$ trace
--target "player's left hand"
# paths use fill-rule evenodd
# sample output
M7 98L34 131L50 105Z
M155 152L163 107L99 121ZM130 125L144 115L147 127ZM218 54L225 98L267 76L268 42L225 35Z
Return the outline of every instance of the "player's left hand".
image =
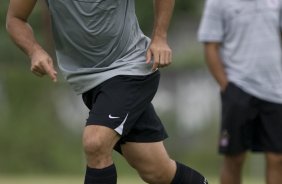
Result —
M152 70L154 71L158 69L159 68L165 67L171 64L172 62L172 51L168 44L167 45L167 40L163 38L153 38L149 47L147 51L146 58L146 63L149 64L153 58L153 65Z

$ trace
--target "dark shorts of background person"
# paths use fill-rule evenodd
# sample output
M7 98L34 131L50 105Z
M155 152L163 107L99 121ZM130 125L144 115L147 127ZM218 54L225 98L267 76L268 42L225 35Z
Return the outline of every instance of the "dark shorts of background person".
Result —
M89 116L86 123L86 126L91 125L99 125L108 127L114 130L120 134L121 138L115 147L115 150L121 153L120 145L129 142L138 142L142 143L151 142L158 142L163 140L168 137L166 131L154 109L154 108L151 102L157 91L159 83L160 75L159 71L157 71L152 74L145 76L130 76L124 75L116 76L108 80L96 87L88 91L82 95L83 100L86 106L90 109Z
M233 83L229 83L225 91L221 93L222 107L222 118L219 142L219 153L229 155L238 154L248 150L256 152L267 152L282 153L282 104L268 102L257 98L245 92Z

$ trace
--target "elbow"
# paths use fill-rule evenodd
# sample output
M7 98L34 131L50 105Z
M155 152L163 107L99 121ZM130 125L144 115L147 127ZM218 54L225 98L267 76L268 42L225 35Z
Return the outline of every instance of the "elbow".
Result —
M8 16L7 15L6 22L6 30L9 34L17 27L23 22L22 20L16 17Z
M6 20L6 25L5 23L6 29L9 33L9 30L11 26L10 19L8 17Z
M6 22L6 31L9 33L11 30L13 26L13 18L12 18L8 16L7 15Z

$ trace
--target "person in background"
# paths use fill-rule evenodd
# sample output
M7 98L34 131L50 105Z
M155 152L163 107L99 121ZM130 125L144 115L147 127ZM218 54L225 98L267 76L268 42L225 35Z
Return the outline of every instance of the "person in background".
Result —
M212 0L207 0L204 12L198 33L199 41L204 44L205 55L207 64L211 73L217 82L220 88L222 107L221 125L219 143L219 152L224 155L220 178L220 184L240 184L242 179L242 170L246 155L248 150L261 152L265 153L266 163L266 178L267 184L281 184L282 178L282 77L281 38L282 17L281 4L281 0L244 0L240 1Z

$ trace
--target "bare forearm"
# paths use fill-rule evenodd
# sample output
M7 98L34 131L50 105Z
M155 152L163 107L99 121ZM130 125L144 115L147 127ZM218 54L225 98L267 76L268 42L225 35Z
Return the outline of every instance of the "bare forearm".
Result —
M171 17L173 12L174 4L174 0L154 0L154 10L155 14L154 23L154 27L152 36L152 40L146 54L146 63L150 63L152 59L153 63L152 70L154 71L159 68L165 67L171 64L172 60L172 52L167 42L167 33Z
M22 49L30 58L34 52L35 53L39 48L41 50L42 48L41 47L36 40L33 33L32 29L28 23L20 19L14 17L12 18L8 18L7 21L7 30L9 34L12 39L17 45L20 49Z
M30 26L27 21L37 1L38 0L10 0L10 2L7 15L6 26L8 32L13 41L29 56L31 63L31 71L36 75L41 77L47 74L55 83L57 80L57 73L53 65L53 61L47 52L45 52L35 39L32 28Z
M221 89L221 90L225 90L226 87L228 83L228 81L221 58L219 53L219 49L217 45L210 44L206 44L205 47L205 55L207 64L210 71L213 76L219 85Z
M167 37L167 33L170 22L173 12L175 1L176 0L154 0L154 4L155 16L153 34L153 38L156 37L168 38Z

